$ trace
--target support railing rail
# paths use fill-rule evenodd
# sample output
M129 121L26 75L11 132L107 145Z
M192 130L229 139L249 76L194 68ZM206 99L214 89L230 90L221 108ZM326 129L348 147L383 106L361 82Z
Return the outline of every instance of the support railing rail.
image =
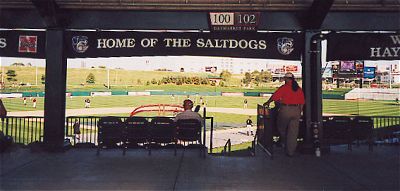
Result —
M44 119L43 117L29 116L8 116L1 119L0 124L0 131L2 131L4 135L12 136L14 143L26 145L36 141L43 142Z
M12 136L15 143L27 145L35 141L43 142L44 126L44 118L35 116L8 116L0 119L0 131L2 131L4 135ZM72 116L66 118L65 133L65 137L71 140L71 144L80 143L91 143L97 146L97 121L102 117L98 116ZM373 119L374 123L374 131L397 130L400 126L400 116L367 116ZM213 133L214 129L213 124L213 117L206 117L205 119L211 122L209 127L204 127L210 131L209 142L209 152L212 153L213 137ZM80 124L80 139L76 140L75 134L74 136L73 125L76 119ZM120 117L124 122L127 117ZM348 116L352 118L357 116ZM203 134L206 132L204 128ZM379 137L374 136L375 139ZM204 141L205 137L202 137Z
M231 143L231 139L228 139L224 146L224 148L222 152L223 155L226 155L226 153L229 157L231 153L231 148L232 144Z

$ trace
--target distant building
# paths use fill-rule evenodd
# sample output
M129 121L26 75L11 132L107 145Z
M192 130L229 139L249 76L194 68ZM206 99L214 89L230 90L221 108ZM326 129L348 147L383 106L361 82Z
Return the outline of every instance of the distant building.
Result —
M301 65L299 61L270 60L262 59L249 59L237 58L215 57L207 57L185 56L166 56L161 59L156 57L152 58L146 58L141 65L141 59L138 63L134 63L138 65L137 66L142 68L137 68L137 70L148 70L153 71L160 68L164 68L176 72L200 72L219 73L222 71L226 70L233 74L243 74L247 72L260 71L264 71L275 72L277 68L281 69L285 67L284 71L290 71L295 70L296 75L301 76Z
M221 77L215 76L208 76L208 79L211 84L214 83L215 83L215 84L217 87L220 83L222 79Z

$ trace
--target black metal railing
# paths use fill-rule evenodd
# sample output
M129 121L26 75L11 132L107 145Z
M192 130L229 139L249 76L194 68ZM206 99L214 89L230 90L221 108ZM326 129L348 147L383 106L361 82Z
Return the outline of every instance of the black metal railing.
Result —
M229 157L231 153L231 148L232 144L231 143L231 139L228 139L224 146L224 148L222 152L223 155L226 155L226 153Z
M76 143L91 143L95 145L97 145L97 135L98 129L97 124L101 117L93 116L73 116L71 117L67 117L66 120L65 133L65 137L71 140L71 145L76 145ZM79 138L77 136L74 132L74 124L76 121L79 122L79 127L80 131ZM126 117L118 117L122 120L125 121Z
M400 126L400 116L371 116L371 117L374 121L374 128L383 128L387 127Z
M373 129L385 128L396 127L400 127L400 116L341 116L343 117L347 117L351 120L352 120L357 117L367 117L372 119L374 124L373 125ZM337 117L335 116L323 116L327 118L332 117Z
M44 118L42 117L26 116L22 117L8 116L0 120L0 130L6 135L12 136L15 143L18 143L26 145L33 142L38 141L43 141L44 125ZM92 143L97 145L97 122L102 117L96 116L76 116L72 117L66 117L65 133L65 137L70 139L73 145L78 142L87 143ZM400 116L370 116L374 122L374 130L395 129L400 128ZM213 153L212 149L213 145L213 133L214 129L213 124L213 117L206 117L205 120L210 120L210 127L203 128L203 133L205 136L206 130L210 130L209 143L209 153ZM80 130L81 132L79 140L76 140L73 129L73 125L76 119L80 124ZM207 137L203 136L203 143L206 143L206 138ZM119 117L124 121L128 117ZM148 117L149 119L155 117ZM355 117L354 115L349 117Z
M26 145L33 142L38 141L40 142L43 141L43 133L44 128L43 117L35 117L31 116L19 117L9 116L2 119L1 118L0 125L0 131L1 131L6 135L13 137L14 142Z

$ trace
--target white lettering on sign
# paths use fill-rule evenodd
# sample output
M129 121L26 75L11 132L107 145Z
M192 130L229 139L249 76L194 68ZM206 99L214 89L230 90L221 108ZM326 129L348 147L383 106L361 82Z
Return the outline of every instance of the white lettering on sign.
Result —
M251 49L255 50L256 49L264 50L268 47L265 40L258 40L260 41L254 40L250 40L248 41L244 39L239 40L231 39L207 39L199 38L201 39L197 39L196 44L197 47L202 48L226 48L233 49L238 47L242 49Z
M370 57L377 58L395 58L400 56L400 47L373 47L371 48L370 49ZM390 37L394 45L400 45L400 35L390 35Z
M390 36L393 42L393 44L400 44L400 35L392 35Z
M374 48L370 48L370 56L373 57L381 58L390 57L399 57L400 49L400 47L387 47L383 48L377 47L372 47Z
M120 39L116 38L118 39L97 39L98 43L97 49L98 48L104 48L102 49L109 48L131 48L135 47L135 40L134 38L130 38Z
M4 38L0 38L0 48L5 48L7 46L6 39Z
M146 48L147 47L154 47L158 41L158 40L157 38L153 38L147 39L149 38L145 38L141 40L141 46Z
M166 38L164 39L165 45L165 47L184 47L184 48L192 46L191 45L191 40L189 39L170 38Z

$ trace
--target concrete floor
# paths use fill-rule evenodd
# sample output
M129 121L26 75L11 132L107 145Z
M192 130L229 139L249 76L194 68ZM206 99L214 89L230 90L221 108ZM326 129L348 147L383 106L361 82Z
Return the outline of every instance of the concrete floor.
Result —
M26 149L18 149L12 152L1 154L0 190L183 190L322 190L399 190L400 168L399 146L375 146L373 152L368 152L368 148L364 146L353 148L353 151L348 151L345 146L332 147L331 153L318 158L312 155L297 155L292 158L286 157L280 150L276 150L276 154L273 160L266 156L262 151L258 150L255 157L246 157L208 156L204 159L199 156L198 150L178 150L177 156L173 155L173 150L154 150L150 156L143 150L129 150L124 157L121 150L103 150L100 155L96 157L96 149L71 149L63 153L32 153Z

